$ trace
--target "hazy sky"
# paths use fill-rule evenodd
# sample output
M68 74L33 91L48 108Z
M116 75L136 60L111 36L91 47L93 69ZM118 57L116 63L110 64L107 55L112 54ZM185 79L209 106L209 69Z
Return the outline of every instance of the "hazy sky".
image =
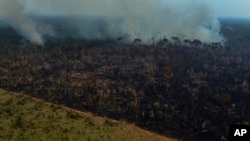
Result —
M210 5L210 7L218 17L246 17L250 18L250 0L203 0ZM199 0L185 0L187 1L183 1L184 4L186 2L199 1ZM167 3L176 0L165 0ZM33 0L26 0L29 1L32 3ZM41 10L40 8L39 11ZM201 2L202 0L200 0Z
M79 31L79 36L86 38L99 38L108 37L125 36L130 39L138 38L147 41L152 37L156 37L160 38L166 36L175 36L181 39L199 39L206 42L217 42L223 40L223 38L220 33L220 25L218 19L215 17L246 17L250 18L250 0L69 0L0 0L0 18L2 17L22 35L32 42L34 43L43 44L43 37L46 35L54 35L54 33L52 25L41 22L35 20L32 16L38 14L56 14L67 16L86 15L96 17L102 17L97 21L81 22L75 19L74 21L70 20L69 27L76 27L76 31Z
M214 11L217 16L222 17L246 17L250 18L250 0L206 0L206 1Z

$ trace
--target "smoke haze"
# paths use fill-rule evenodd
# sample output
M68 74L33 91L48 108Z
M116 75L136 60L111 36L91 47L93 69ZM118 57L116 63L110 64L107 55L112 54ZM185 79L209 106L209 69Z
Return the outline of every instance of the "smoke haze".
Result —
M0 17L5 20L23 36L31 42L39 44L43 44L43 40L44 36L58 36L58 27L49 22L36 18L42 15L57 16L62 16L66 19L60 23L64 29L70 30L67 36L76 37L83 37L88 39L105 38L116 38L121 36L126 38L129 42L135 38L140 38L143 42L148 43L150 42L152 37L159 39L165 37L169 38L173 36L179 37L181 39L199 39L205 42L218 42L223 40L223 37L220 33L220 25L216 17L204 1L200 0L157 0L80 0L4 0L0 0Z
M0 3L0 15L2 19L15 29L23 36L27 38L29 40L34 43L41 44L43 44L42 34L48 34L45 32L39 31L38 25L41 29L43 26L43 24L41 23L36 23L36 21L31 18L31 13L26 13L25 9L26 9L24 0L1 0Z

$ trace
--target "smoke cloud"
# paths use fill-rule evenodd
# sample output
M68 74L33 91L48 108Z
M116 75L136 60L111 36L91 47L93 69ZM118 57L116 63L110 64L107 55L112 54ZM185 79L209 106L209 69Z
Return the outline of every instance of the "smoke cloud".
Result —
M223 37L220 33L220 24L213 13L204 1L200 0L134 0L54 0L0 0L0 16L3 18L22 35L32 42L39 44L43 44L43 37L48 35L51 36L57 36L60 30L67 30L67 36L76 37L81 37L89 39L104 38L112 38L123 37L130 41L136 38L140 38L143 42L148 43L150 42L152 37L159 39L165 37L170 38L173 36L178 37L181 39L198 39L205 42L219 42L223 40ZM53 23L36 18L42 15L49 15L50 17L57 16L65 17L66 20L60 21L61 28Z
M40 44L41 44L42 46L43 42L42 36L48 34L45 32L41 31L42 28L45 27L42 23L36 23L36 21L32 19L31 14L26 11L25 2L24 0L1 0L0 3L0 15L2 20L4 20L14 28L23 36L25 37L33 43ZM40 26L40 30L39 30L38 26Z

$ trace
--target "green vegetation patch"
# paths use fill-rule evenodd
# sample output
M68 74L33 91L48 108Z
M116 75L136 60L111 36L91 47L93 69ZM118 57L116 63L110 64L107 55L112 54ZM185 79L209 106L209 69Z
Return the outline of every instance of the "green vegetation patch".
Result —
M160 140L155 136L150 135L141 131L134 131L135 129L130 128L124 124L116 122L111 120L98 117L84 115L76 112L73 110L67 109L57 105L47 103L37 100L31 98L22 94L18 94L4 91L0 89L0 141L7 141L5 140L14 141L135 141L133 140L140 141L145 140L150 141L150 140L154 141Z

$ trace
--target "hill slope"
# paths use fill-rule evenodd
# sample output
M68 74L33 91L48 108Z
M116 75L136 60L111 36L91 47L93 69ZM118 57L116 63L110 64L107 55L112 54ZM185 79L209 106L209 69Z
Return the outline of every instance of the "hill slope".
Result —
M166 141L170 141L172 140L143 130L131 125L107 119L106 118L96 117L90 114L77 111L64 107L41 101L21 94L9 92L0 89L0 140L24 140L31 141L35 140L40 141L60 140L61 141L106 141L160 141L158 140Z

